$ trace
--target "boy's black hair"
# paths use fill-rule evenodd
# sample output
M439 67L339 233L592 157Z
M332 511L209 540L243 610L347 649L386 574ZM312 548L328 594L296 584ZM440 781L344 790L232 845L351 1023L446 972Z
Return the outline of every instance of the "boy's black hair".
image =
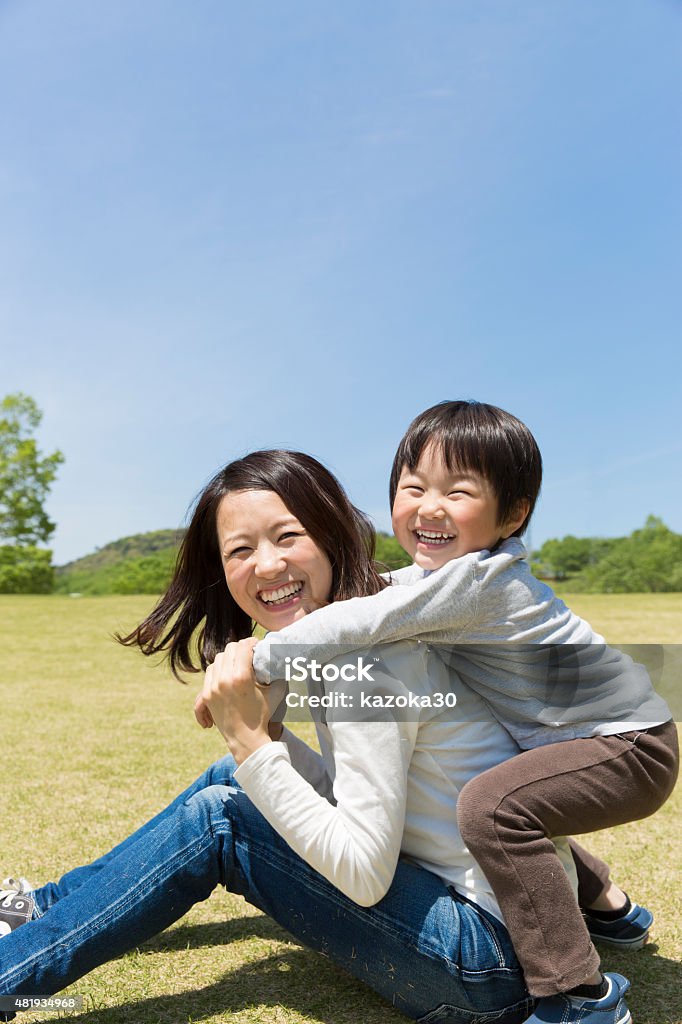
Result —
M443 401L421 413L413 420L399 445L394 459L390 480L390 500L392 508L403 467L413 472L425 448L433 443L442 454L448 469L475 472L489 481L498 500L498 523L503 524L515 515L522 501L528 502L529 508L523 523L512 535L520 536L526 528L532 514L540 489L542 477L542 460L538 446L530 430L513 415L495 406L475 401Z

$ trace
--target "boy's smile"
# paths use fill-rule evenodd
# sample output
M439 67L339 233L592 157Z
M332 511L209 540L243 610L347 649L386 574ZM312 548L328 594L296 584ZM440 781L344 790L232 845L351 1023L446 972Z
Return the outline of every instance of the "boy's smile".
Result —
M418 542L428 547L440 547L454 539L456 535L448 533L431 530L417 529L413 532L415 532Z
M489 481L470 470L449 470L440 451L427 444L413 472L404 466L399 480L392 512L393 530L400 544L421 568L434 570L453 559L472 552L491 549L503 538L510 536L523 521L524 515L504 525L498 522L498 501Z

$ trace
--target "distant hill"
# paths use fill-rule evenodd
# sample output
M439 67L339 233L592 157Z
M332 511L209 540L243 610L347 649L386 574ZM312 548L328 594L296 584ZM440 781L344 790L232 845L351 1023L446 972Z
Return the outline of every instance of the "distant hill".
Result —
M160 594L165 588L171 576L180 543L185 531L166 529L125 537L110 543L90 554L56 568L55 593L78 593L92 595L115 594ZM376 557L381 569L392 569L411 563L394 537L381 533L377 537Z
M55 593L105 594L161 593L169 580L184 531L166 529L125 537L110 543L90 554L56 568Z
M128 559L143 557L171 549L176 550L184 534L183 530L162 529L155 531L128 536L109 543L90 554L55 568L58 575L76 571L89 571L101 569Z

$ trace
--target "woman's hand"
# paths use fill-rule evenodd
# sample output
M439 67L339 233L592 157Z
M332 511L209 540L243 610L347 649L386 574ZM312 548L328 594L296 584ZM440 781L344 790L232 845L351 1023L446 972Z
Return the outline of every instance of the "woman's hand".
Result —
M194 711L195 717L199 725L203 728L208 729L213 727L214 723L211 713L202 690L196 697L194 705ZM279 741L283 734L283 724L279 721L269 721L268 726L268 731L270 738L274 741ZM253 643L252 650L255 646Z
M203 697L203 693L199 693L195 701L194 710L195 716L200 726L207 729L213 727L214 723L209 709ZM270 721L268 725L268 730L270 738L274 741L280 740L283 734L283 723Z
M254 637L226 645L225 652L218 655L212 665L207 669L203 689L195 704L195 714L200 724L205 727L215 724L225 739L236 761L240 764L259 747L271 741L269 726L270 711L261 687L257 684L252 665L253 649L257 641Z
M194 712L196 720L201 727L207 729L213 727L214 723L209 709L204 698L203 689L196 697L194 705Z
M199 693L195 701L194 710L195 716L200 726L207 729L213 727L214 723L209 709L203 697L203 693ZM268 731L270 738L274 741L280 740L283 734L283 723L270 721L268 725Z

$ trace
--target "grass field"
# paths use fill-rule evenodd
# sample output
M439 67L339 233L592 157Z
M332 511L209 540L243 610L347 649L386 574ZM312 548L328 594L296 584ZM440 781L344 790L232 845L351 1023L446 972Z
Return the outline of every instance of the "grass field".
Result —
M150 608L150 598L0 597L0 637L3 655L0 689L3 727L2 804L4 825L0 850L0 875L23 873L36 882L46 881L110 848L171 799L225 749L219 738L196 727L190 710L198 684L184 687L171 680L167 670L110 641L111 632L129 628ZM84 996L85 1009L68 1017L73 1024L266 1022L270 1024L398 1024L406 1019L318 955L301 948L270 920L220 889L175 926L123 958L102 967L74 985L69 993ZM636 1024L682 1024L682 897L680 893L680 788L664 809L650 820L591 836L586 844L610 861L615 879L656 912L655 941L639 953L618 955L604 948L604 964L627 975L633 983L630 1005ZM570 604L615 643L682 643L682 595L575 595ZM28 1012L20 1018L28 1022L56 1019Z

